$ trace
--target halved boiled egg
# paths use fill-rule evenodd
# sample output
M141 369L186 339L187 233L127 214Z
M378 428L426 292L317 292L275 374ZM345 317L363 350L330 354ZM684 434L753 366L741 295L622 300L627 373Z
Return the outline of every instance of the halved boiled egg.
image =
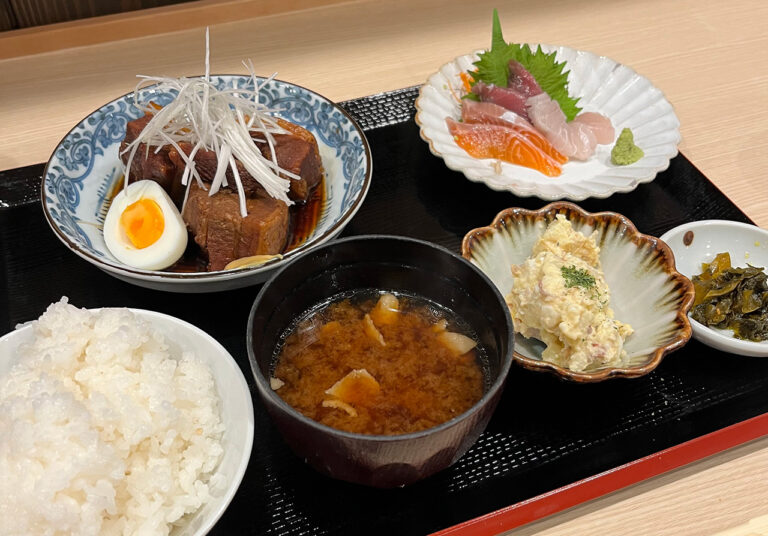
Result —
M105 243L108 249L117 260L132 267L148 270L159 270L172 265L182 256L186 248L188 238L186 226L179 212L168 195L158 183L150 180L142 180L130 184L115 196L105 218L103 232Z

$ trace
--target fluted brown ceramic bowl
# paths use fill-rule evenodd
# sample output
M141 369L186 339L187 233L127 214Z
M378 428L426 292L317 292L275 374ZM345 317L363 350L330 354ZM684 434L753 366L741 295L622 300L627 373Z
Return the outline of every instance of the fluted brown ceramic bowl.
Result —
M394 487L410 484L449 466L465 453L484 430L497 404L511 365L514 339L512 325L502 296L492 282L479 270L461 257L430 243L400 237L364 236L344 239L315 248L286 265L262 288L253 305L248 323L247 344L251 366L259 395L288 446L301 458L319 471L333 478L376 487ZM390 436L349 433L326 426L306 417L287 404L270 386L269 379L274 366L276 348L294 320L315 306L339 294L358 289L379 289L418 295L450 309L468 323L477 335L487 355L489 375L486 391L480 400L466 412L440 425L420 432Z
M577 372L541 359L544 343L518 335L515 344L515 361L526 369L549 372L575 382L594 382L617 377L631 378L645 375L655 369L667 354L683 346L691 338L691 327L687 314L693 302L694 294L692 283L676 270L674 256L670 248L660 239L640 233L628 218L613 212L588 213L573 203L554 202L538 210L511 208L501 211L489 226L471 230L463 239L462 254L491 278L504 296L508 295L515 281L509 267L523 262L530 256L533 246L558 214L564 214L576 231L588 235L596 230L602 268L611 294L610 305L617 319L632 326L635 332L625 341L627 360L620 366L608 366Z

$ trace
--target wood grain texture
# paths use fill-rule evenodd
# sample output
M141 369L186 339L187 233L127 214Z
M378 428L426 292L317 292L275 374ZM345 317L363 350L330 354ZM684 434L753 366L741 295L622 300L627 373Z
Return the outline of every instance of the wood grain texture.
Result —
M712 0L570 0L445 2L441 0L354 1L211 26L213 73L245 73L241 60L251 58L258 72L267 75L277 71L280 78L308 87L337 101L421 83L450 58L488 46L491 8L499 6L506 37L511 40L560 44L605 55L636 69L664 92L679 116L683 138L679 149L758 224L768 228L768 190L763 176L768 163L768 3L761 0L718 1ZM195 75L203 72L204 34L201 28L120 40L0 61L0 170L45 161L67 131L97 107L133 89L137 74ZM713 534L768 513L768 439L763 439L525 527L511 534L571 535L575 534L692 535Z
M729 529L735 529L733 536L750 534L752 527L746 526L748 521L768 514L768 481L765 469L768 465L768 436L761 439L638 484L518 529L506 532L504 536L543 536L604 535L701 536L711 535Z
M5 59L49 52L69 48L177 31L249 18L327 6L344 0L198 0L184 5L172 5L96 17L89 17L59 23L36 26L0 33L0 59ZM60 17L66 17L71 7L65 2L59 7L63 12Z
M730 2L683 0L610 1L606 0L544 0L534 3L515 0L500 9L507 38L523 41L563 44L609 56L636 69L663 90L676 109L682 125L681 150L734 201L762 226L768 226L768 191L758 188L768 161L765 138L768 121L768 72L763 67L768 61L768 3L757 0ZM385 2L354 2L212 26L212 72L243 73L242 59L251 58L260 73L278 72L279 77L311 88L337 101L423 82L429 74L454 56L488 45L490 12L496 2L444 2L440 0L392 0ZM64 134L93 109L133 88L136 74L195 75L203 71L203 33L199 28L0 61L0 141L0 170L45 161Z

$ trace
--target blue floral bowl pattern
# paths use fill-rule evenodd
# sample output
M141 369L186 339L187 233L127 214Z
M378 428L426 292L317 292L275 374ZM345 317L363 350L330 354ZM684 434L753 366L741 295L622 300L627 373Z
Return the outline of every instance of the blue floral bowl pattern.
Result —
M119 278L141 286L180 292L208 292L248 286L265 280L271 271L296 255L339 234L359 208L370 186L372 171L371 153L364 133L347 113L331 101L305 88L273 79L261 89L261 101L282 117L309 130L317 139L325 172L326 199L315 230L305 243L287 253L280 259L261 266L221 272L183 273L140 270L125 265L114 258L106 248L102 233L104 217L124 171L118 152L128 122L143 115L143 111L134 106L133 92L100 107L71 130L54 150L45 170L42 186L42 203L47 220L58 237L77 254L98 267ZM249 76L220 75L211 78L218 87L254 88ZM171 101L175 96L151 86L139 90L139 101L143 103L151 100L162 105Z

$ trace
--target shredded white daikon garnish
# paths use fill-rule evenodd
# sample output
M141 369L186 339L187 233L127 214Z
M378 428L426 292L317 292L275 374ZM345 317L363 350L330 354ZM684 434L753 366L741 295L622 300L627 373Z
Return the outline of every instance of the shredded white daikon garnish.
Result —
M186 78L158 77L139 75L140 80L134 92L134 105L154 115L136 139L123 150L129 153L125 173L127 184L132 162L140 144L146 144L146 153L152 148L157 153L163 145L172 145L186 164L181 181L188 191L190 178L194 178L201 187L205 188L194 161L195 155L201 150L215 150L218 160L217 169L209 189L209 195L214 195L223 186L227 186L226 171L230 168L240 200L240 210L243 217L247 215L244 191L237 162L273 197L291 205L288 195L291 179L301 179L298 175L281 168L277 163L273 135L288 133L276 121L273 110L259 102L259 94L263 87L273 79L275 75L258 82L251 62L243 62L250 73L253 89L235 87L219 89L210 81L209 36L206 29L206 71L204 77ZM149 103L139 103L139 90L147 84L156 84L153 89L159 93L177 93L176 98L158 110ZM266 142L270 149L271 159L263 155L254 140ZM188 155L180 146L178 142L186 142L194 146Z

